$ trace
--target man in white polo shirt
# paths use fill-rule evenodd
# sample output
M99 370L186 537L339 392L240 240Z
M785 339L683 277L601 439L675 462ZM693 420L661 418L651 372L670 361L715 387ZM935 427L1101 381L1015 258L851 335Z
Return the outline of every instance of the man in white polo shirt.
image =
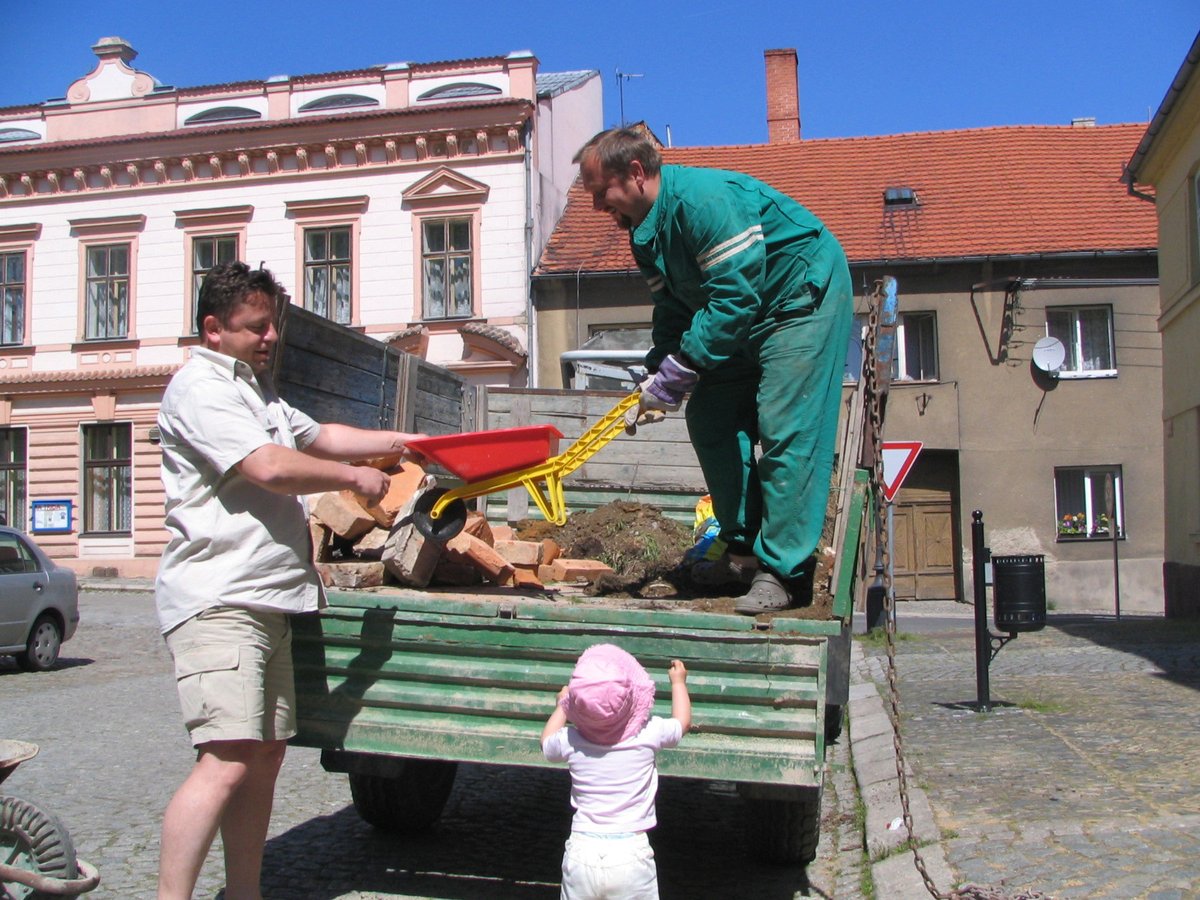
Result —
M266 374L277 339L277 309L285 294L270 272L237 262L214 267L202 283L196 317L203 345L167 386L158 416L169 540L157 576L156 596L160 625L173 658L182 710L198 758L191 772L164 811L158 887L159 900L189 900L217 830L222 834L226 874L225 900L259 900L261 866L276 780L295 721L289 613L314 611L324 604L323 588L314 566L303 494L349 488L375 503L386 494L390 478L379 469L346 463L401 453L412 434L318 423L277 397Z

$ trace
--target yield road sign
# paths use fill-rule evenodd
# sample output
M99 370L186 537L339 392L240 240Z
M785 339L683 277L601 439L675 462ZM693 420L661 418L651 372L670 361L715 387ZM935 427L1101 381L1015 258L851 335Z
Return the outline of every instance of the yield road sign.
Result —
M882 442L883 471L883 492L885 500L891 503L912 467L923 445L920 441Z

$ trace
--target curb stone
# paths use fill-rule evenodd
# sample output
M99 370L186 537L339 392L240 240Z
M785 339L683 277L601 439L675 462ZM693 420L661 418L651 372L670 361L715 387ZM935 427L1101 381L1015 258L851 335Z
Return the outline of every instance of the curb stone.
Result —
M861 644L851 641L851 682L848 712L852 767L865 810L865 848L871 868L876 900L910 900L928 893L910 852L906 849L907 831L902 827L893 831L888 825L902 814L893 728L877 684L870 676L870 668L878 662L866 658ZM910 767L906 767L910 813L913 819L913 831L928 872L940 890L946 890L956 881L939 842L940 835L926 794L916 785ZM869 861L881 856L886 857L876 862Z
M77 575L77 583L79 591L100 592L118 592L122 593L141 592L153 593L155 588L154 580L149 578L119 578Z

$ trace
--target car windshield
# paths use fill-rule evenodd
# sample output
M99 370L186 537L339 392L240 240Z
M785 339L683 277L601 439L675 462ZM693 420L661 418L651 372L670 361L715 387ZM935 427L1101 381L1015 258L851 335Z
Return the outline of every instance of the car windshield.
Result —
M0 532L0 574L15 574L38 571L39 565L32 552L16 534Z

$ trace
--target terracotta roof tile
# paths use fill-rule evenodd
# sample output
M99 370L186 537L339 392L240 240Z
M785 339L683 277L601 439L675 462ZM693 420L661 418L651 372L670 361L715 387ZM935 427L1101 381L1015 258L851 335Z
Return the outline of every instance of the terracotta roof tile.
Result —
M311 129L343 122L393 119L402 120L432 115L435 122L438 114L452 110L511 107L515 122L523 122L532 111L532 102L519 98L500 97L475 100L425 104L419 107L374 109L312 117L256 120L231 124L188 126L168 131L127 134L69 141L54 141L30 144L9 148L0 146L0 171L13 171L7 160L35 154L102 146L135 145L150 140L188 139L193 152L201 152L198 134L206 137L239 133L263 133L269 136L277 132L300 127Z
M1040 254L1149 251L1158 247L1155 205L1128 194L1122 170L1146 130L1141 124L1089 127L1021 126L767 144L663 149L665 162L736 170L752 174L793 196L819 216L840 240L852 262L889 261ZM571 189L568 205L534 272L541 276L633 270L626 234L613 226L610 217L595 213L577 182ZM885 210L882 193L889 187L912 188L920 201L916 207Z
M128 381L142 379L159 380L167 378L175 373L182 366L175 364L158 365L123 368L93 368L70 370L8 372L0 376L0 384L22 385L27 384L60 384L98 382Z

